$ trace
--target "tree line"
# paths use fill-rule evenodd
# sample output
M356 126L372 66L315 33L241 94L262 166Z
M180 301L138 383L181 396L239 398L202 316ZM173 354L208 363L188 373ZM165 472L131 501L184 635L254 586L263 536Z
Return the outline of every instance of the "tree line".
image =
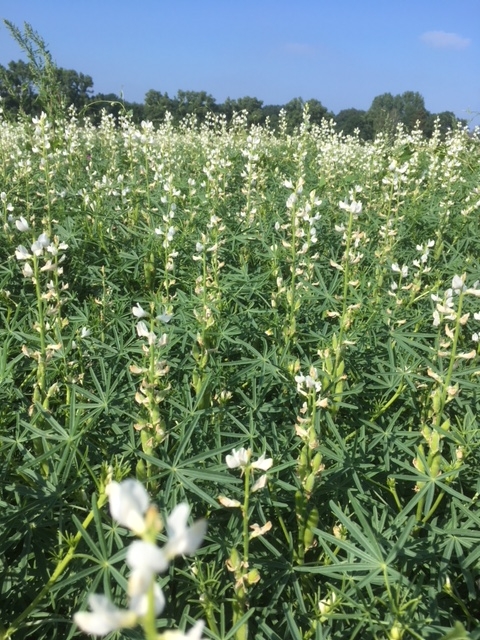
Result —
M391 135L401 123L409 132L419 124L425 136L431 137L437 119L442 133L460 124L465 125L467 121L458 119L453 112L430 113L426 108L423 96L419 92L407 91L398 95L387 93L376 96L367 111L354 108L344 109L335 114L327 109L319 100L313 98L306 101L299 97L294 98L284 105L267 104L255 97L228 98L222 103L217 103L214 97L205 91L189 91L179 90L174 97L153 89L148 90L142 103L125 101L122 96L93 92L94 81L90 75L55 66L42 38L26 22L24 32L5 20L8 28L27 56L27 60L10 61L6 67L0 65L0 98L5 118L16 118L20 115L35 116L43 110L53 117L64 114L69 106L73 105L80 116L89 118L97 125L105 111L117 118L123 113L129 112L134 122L139 123L143 120L149 120L156 124L163 122L168 112L177 124L187 116L194 115L199 122L204 121L208 113L223 114L229 123L236 112L246 111L249 124L268 125L275 129L279 127L280 113L284 109L287 131L291 132L302 123L304 107L308 103L311 124L320 124L324 118L334 121L337 129L347 135L358 134L363 140L372 140L381 132Z

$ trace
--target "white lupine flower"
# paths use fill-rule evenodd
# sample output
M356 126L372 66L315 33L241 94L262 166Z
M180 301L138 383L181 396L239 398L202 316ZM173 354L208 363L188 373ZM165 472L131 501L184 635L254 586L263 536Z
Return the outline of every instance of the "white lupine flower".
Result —
M251 489L252 494L253 493L264 488L266 486L267 480L267 475L263 474L254 484Z
M163 323L168 324L172 318L173 316L170 314L165 313L157 316L156 315L156 319Z
M83 338L89 337L91 335L91 331L86 327L82 327L80 337Z
M47 260L45 264L41 267L40 271L45 272L50 271L55 272L57 269L57 265L53 263L52 262L51 260Z
M341 201L339 202L339 206L340 208L345 210L352 214L355 218L357 216L361 213L362 209L362 203L354 200L353 200L349 203L346 201Z
M232 469L238 467L245 468L248 464L250 459L251 453L250 449L245 449L243 447L237 450L233 449L232 451L232 455L226 455L226 463L228 467Z
M130 545L127 552L126 560L127 564L130 568L144 573L146 572L151 576L155 573L159 573L165 571L168 567L169 562L163 551L153 544L142 540L136 540Z
M146 337L148 340L148 344L151 346L156 342L156 336L154 332L150 332L145 322L139 321L136 326L137 333L139 337Z
M23 245L19 245L21 246L18 246L15 252L16 259L19 260L25 260L29 259L33 257Z
M26 262L23 267L22 272L25 278L29 278L33 277L33 270L31 266L28 262Z
M273 463L273 459L271 458L266 459L265 457L265 453L259 457L257 461L251 463L251 468L256 469L260 469L264 471L267 471L271 467Z
M476 332L473 334L472 335L472 341L477 342L477 344L480 340L480 334Z
M132 313L135 317L140 318L144 318L149 316L148 312L144 310L138 302L137 301L136 306L134 306L131 310Z
M74 614L74 621L83 632L95 635L104 635L122 628L135 626L137 621L137 614L129 610L122 610L116 607L105 596L97 594L91 594L88 599L89 605L91 612L80 611Z
M41 244L45 249L50 243L49 237L45 233L41 233L43 234L40 234L37 240L37 242Z
M162 635L163 640L202 640L202 634L204 626L204 621L199 620L189 631L185 633L179 630L168 630L163 632Z
M38 257L42 255L43 253L44 246L42 243L37 240L31 246L31 250L34 255Z
M106 492L109 497L110 511L112 517L122 525L132 530L134 533L141 534L145 531L146 527L144 515L149 507L150 501L147 491L141 483L136 480L128 479L120 483L116 482L112 482L106 487Z
M293 207L297 200L297 196L296 193L291 193L286 202L286 207L289 209L293 208Z
M30 228L28 224L28 223L24 217L20 217L16 222L16 226L19 231L24 232L28 231Z
M179 503L173 510L167 520L165 528L168 537L168 541L162 551L169 560L178 555L188 555L196 551L202 542L206 532L207 524L205 520L197 520L191 527L187 527L187 522L190 511L190 507L185 503Z
M129 610L134 611L137 616L142 617L148 613L149 609L149 595L148 591L150 584L143 592L139 592L138 595L130 596L130 603ZM165 606L165 597L160 587L157 583L153 583L154 609L155 615L159 615L163 610ZM130 575L129 586L131 579Z
M461 276L455 275L452 280L452 286L451 288L453 289L454 293L458 294L466 289L464 282L465 282L465 274Z

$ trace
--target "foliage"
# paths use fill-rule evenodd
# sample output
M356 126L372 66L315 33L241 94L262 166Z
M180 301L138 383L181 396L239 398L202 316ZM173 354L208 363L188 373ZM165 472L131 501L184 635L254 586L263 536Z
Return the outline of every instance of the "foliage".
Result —
M205 618L208 637L296 638L405 638L480 637L478 595L479 562L478 469L480 454L478 422L479 298L478 232L480 137L459 127L442 137L438 126L429 139L398 126L393 137L378 135L373 143L339 133L329 121L313 124L308 108L293 135L280 115L279 132L248 124L245 114L234 114L228 127L222 115L204 117L206 121L135 125L128 115L103 115L97 127L72 115L52 123L44 113L30 120L0 122L2 242L0 246L0 493L1 637L70 638L79 633L71 619L95 590L124 607L127 532L106 510L105 488L110 480L141 479L163 518L184 500L192 506L192 519L207 518L207 539L193 560L177 558L160 581L167 603L157 628L191 627L196 619ZM253 491L260 469L266 471L265 486ZM135 629L115 637L140 638Z

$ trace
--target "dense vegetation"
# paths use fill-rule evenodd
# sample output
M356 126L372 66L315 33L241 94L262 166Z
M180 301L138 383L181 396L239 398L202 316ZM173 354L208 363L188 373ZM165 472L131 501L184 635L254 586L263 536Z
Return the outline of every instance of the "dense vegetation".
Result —
M401 127L370 142L339 133L331 121L313 124L307 107L299 126L289 133L285 115L280 117L278 130L249 125L246 114L207 114L202 123L188 116L177 126L168 116L160 125L104 114L97 126L71 113L0 120L0 507L0 638L67 639L81 634L72 620L93 591L124 608L131 579L125 563L131 527L107 508L107 492L124 478L140 479L164 521L183 502L191 506L191 521L206 517L208 529L201 549L158 570L166 604L156 620L139 620L162 640L201 637L164 632L173 627L192 629L195 620L206 620L205 637L215 639L299 640L480 638L479 398L480 316L480 131L434 129L431 137ZM139 626L115 631L110 638L145 638Z

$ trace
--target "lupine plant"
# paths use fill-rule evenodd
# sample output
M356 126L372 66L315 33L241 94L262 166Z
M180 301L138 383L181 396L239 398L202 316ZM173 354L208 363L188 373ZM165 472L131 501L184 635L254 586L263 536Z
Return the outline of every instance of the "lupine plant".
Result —
M479 294L480 131L461 128L426 139L420 130L378 136L372 143L338 133L331 122L311 126L307 111L297 131L288 134L283 115L278 129L247 126L244 112L228 122L213 113L199 125L193 116L176 126L169 115L158 125L105 115L96 126L72 110L53 122L50 114L8 122L0 117L0 618L0 639L69 640L88 632L113 638L317 640L352 639L402 640L479 639L480 518L478 514L480 309Z

